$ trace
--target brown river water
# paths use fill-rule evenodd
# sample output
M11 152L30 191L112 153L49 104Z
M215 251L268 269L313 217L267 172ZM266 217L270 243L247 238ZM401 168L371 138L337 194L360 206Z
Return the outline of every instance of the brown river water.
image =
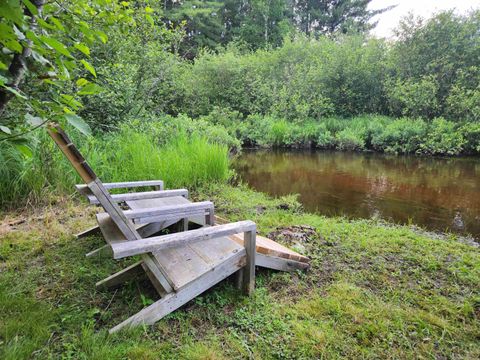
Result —
M246 150L234 163L234 167L242 180L255 189L275 196L296 193L306 210L328 216L343 215L352 218L380 218L402 224L414 224L430 230L439 231L449 231L462 234L471 234L478 242L480 238L480 158L451 158L400 156L391 156L380 154L363 154L343 152L317 151L298 151Z

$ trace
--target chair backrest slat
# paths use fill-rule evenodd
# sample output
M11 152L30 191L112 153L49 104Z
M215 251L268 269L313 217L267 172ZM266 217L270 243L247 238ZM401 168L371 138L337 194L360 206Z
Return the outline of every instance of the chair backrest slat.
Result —
M121 208L112 198L110 194L92 169L61 127L58 124L50 123L47 131L80 176L84 181L88 187L97 198L102 206L123 234L129 240L134 240L141 239L140 235L136 230L132 222L126 218Z

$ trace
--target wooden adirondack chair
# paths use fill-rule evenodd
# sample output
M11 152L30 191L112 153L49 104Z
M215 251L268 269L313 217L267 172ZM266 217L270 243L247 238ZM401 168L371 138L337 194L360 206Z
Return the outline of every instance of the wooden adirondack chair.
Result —
M111 333L124 327L142 324L152 324L178 308L232 274L237 273L240 286L248 296L253 292L255 283L256 225L251 221L243 221L160 236L144 238L134 224L154 223L193 216L205 216L208 223L213 225L213 203L206 202L132 210L122 210L118 203L122 197L111 195L58 124L49 124L48 132L83 180L88 188L107 213L99 214L100 227L113 252L114 258L119 258L141 254L141 260L125 269L97 283L97 287L108 287L117 285L144 271L160 295L160 299L111 329ZM243 233L242 245L227 236Z

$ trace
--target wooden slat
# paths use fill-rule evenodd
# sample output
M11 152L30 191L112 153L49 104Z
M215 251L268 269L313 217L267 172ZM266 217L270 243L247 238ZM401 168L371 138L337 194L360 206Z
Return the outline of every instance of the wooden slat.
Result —
M162 188L163 190L164 182L161 180L152 180L150 181L137 181L125 182L103 183L103 184L106 189L131 188L142 187L154 186L158 186ZM80 192L84 189L87 188L87 185L82 184L79 184L75 185L76 189Z
M310 267L308 263L300 262L283 258L276 257L274 256L257 253L256 256L256 265L258 266L276 270L290 272L296 270L304 270Z
M306 263L310 262L309 258L294 251L280 244L275 241L265 237L257 235L256 240L256 245L257 253L283 258ZM243 234L239 233L231 238L243 246ZM218 224L224 224L230 222L225 219L215 215L215 222Z
M120 271L96 283L96 288L104 288L113 287L117 286L130 279L143 273L144 271L142 267L143 261L139 261Z
M294 251L272 240L262 236L257 235L256 240L256 249L257 253L286 259L305 263L309 263L311 259ZM243 245L243 233L239 233L229 237L233 240L242 245Z
M89 236L95 235L100 233L100 230L98 226L93 226L75 235L77 239L83 238Z
M190 203L190 201L183 197L169 197L165 198L149 199L140 200L126 201L127 205L133 210L138 209L153 208L163 206L171 205L186 204ZM189 217L189 221L203 226L206 223L204 214L195 217L190 215ZM174 220L170 220L170 224L165 226L168 226L174 223Z
M114 258L116 259L160 250L185 245L190 243L207 240L213 238L223 237L241 232L255 232L256 226L254 222L250 221L242 221L211 227L206 227L194 230L155 237L148 238L130 242L115 242L111 243Z
M162 217L167 217L178 216L178 218L183 218L191 216L198 216L198 213L204 211L206 215L213 211L213 203L209 201L203 201L205 202L190 203L157 207L158 208L150 208L131 210L127 210L123 212L124 216L128 219L133 219L137 223L144 223L153 222L157 219L162 219Z
M188 189L174 189L176 190L171 190L151 191L130 193L120 194L112 194L111 197L116 203L121 202L135 200L149 199L169 197L179 196L188 197ZM86 195L87 198L90 204L99 204L99 200L93 195Z

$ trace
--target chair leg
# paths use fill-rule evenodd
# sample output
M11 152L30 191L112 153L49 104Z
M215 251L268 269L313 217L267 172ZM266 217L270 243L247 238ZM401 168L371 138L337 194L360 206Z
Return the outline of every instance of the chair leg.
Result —
M239 269L235 274L235 286L238 290L242 290L243 288L243 283L244 269Z
M144 272L142 267L143 261L139 261L120 271L96 283L96 288L107 288L117 286L134 277L138 276Z
M253 293L255 286L255 266L256 244L256 229L244 233L244 244L246 252L246 265L243 271L243 290L245 294L249 296Z

